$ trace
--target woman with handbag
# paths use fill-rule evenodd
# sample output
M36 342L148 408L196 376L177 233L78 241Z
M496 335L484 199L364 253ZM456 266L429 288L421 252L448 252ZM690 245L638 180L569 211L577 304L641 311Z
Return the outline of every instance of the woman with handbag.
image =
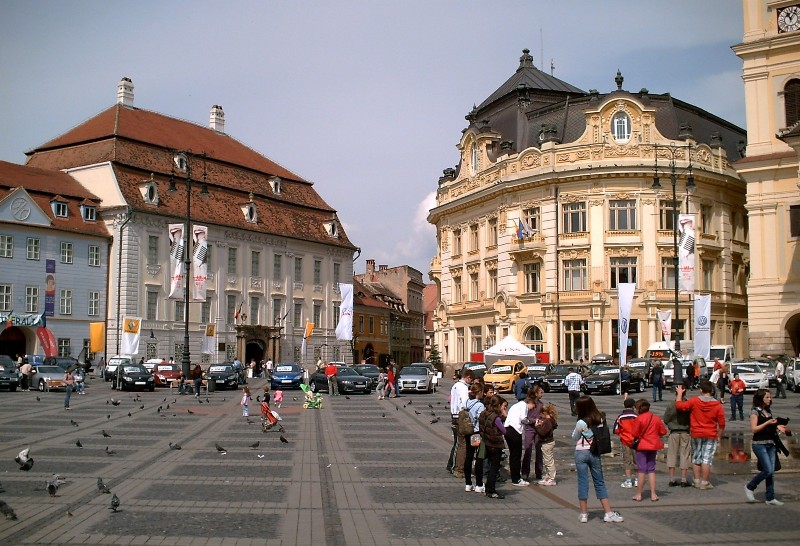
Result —
M788 419L774 418L771 412L772 395L768 389L758 389L753 397L753 407L750 414L750 426L753 433L752 449L757 458L760 472L745 485L745 492L748 502L757 502L753 493L762 480L766 482L766 504L781 507L784 503L775 498L774 485L774 472L778 469L777 450L782 443L777 435L779 431L787 435L792 434L787 427Z
M634 501L641 502L643 493L645 474L648 477L652 502L657 502L659 498L656 492L656 481L655 476L656 456L658 451L665 447L660 438L667 434L667 430L661 418L650 412L650 403L645 399L636 400L635 407L638 414L632 428L634 439L631 447L635 450L635 456L638 477L637 494L633 497Z
M468 401L466 403L465 408L468 412L473 427L471 432L465 436L464 440L466 448L465 460L463 470L465 481L465 491L472 492L485 493L485 487L483 484L483 461L485 457L485 446L482 446L482 439L479 432L478 419L479 415L484 411L485 407L482 400L483 396L483 389L480 384L474 383L470 388ZM474 467L475 485L472 484L473 464L473 459L475 463Z

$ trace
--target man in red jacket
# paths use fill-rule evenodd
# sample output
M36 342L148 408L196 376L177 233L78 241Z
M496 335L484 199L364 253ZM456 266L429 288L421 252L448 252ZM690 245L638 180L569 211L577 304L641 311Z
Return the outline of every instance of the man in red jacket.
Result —
M687 401L683 400L685 389L684 385L676 384L677 399L675 405L677 410L690 412L690 433L692 444L692 458L694 478L693 486L703 490L712 489L713 485L709 481L713 458L725 427L725 417L721 402L712 396L714 388L710 381L704 379L700 383L701 394Z

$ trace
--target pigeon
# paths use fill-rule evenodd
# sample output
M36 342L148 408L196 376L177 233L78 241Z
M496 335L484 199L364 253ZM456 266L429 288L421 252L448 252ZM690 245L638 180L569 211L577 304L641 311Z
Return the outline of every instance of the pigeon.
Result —
M70 422L72 426L77 427L80 425L75 421L71 419Z
M218 453L223 454L223 455L227 453L227 450L221 446L217 443L215 443L215 447Z
M41 401L40 397L38 395L36 398L37 402Z
M204 402L198 398L197 401L200 405L201 404Z
M107 419L110 419L111 415L109 414L107 414Z
M396 411L399 411L399 408L396 404L395 407Z
M279 423L278 425L278 429L281 433L285 432L285 430L283 426Z
M298 400L297 397L293 397L292 399L293 401L297 401Z
M259 447L260 441L256 441L256 442L250 445L249 447L254 448L252 449L257 449Z
M206 398L206 403L210 403L210 402L209 398Z
M187 407L187 413L190 414L194 414L194 412L193 412L189 409Z
M130 417L132 416L131 412L128 412L127 416Z
M226 398L224 397L220 400L223 402L227 401L226 400Z
M260 459L264 458L266 456L262 454L258 454L257 457Z
M434 411L431 411L430 414L431 416L436 417L436 415Z
M30 447L28 447L21 451L20 451L15 460L20 466L20 470L29 471L32 467L34 463L33 458L29 456Z
M108 446L106 446L105 451L107 455L112 456L116 455L118 453L114 450L110 450Z
M247 418L246 421L249 424L254 424L254 421L250 420L252 419Z
M114 494L111 499L111 502L109 507L112 511L116 513L120 505L120 501L116 494Z
M111 400L111 404L115 406L119 406L121 404L121 400L115 400L112 396Z
M0 513L5 514L6 519L13 520L17 520L17 517L13 509L4 501L0 500Z
M279 438L280 438L281 443L287 443L288 445L289 441L281 434Z
M102 435L107 438L112 436L105 431L106 430L101 430Z
M175 403L177 403L177 399L173 399L173 403L172 401L173 405Z
M69 517L73 517L74 514L68 509L70 508L67 508L66 516L67 515Z
M414 410L414 413L417 415L421 415L421 412L420 412L416 410Z
M166 402L167 398L165 397L163 400L163 402Z
M345 398L348 400L350 400L350 397L346 395L345 394Z
M160 405L157 410L157 414L158 413L160 414L162 410L162 408Z
M167 404L166 407L166 409L170 409L170 404Z
M75 445L79 448L83 448L83 446L80 440L77 440L75 443Z
M181 450L182 448L180 444L176 443L173 444L171 441L169 444L169 448L172 450Z
M53 472L51 479L46 482L46 488L50 497L55 497L58 489L62 482L58 474Z
M104 483L102 478L98 477L96 482L97 488L100 492L106 494L110 494L111 492L107 485Z
M429 403L428 406L429 408L433 409L433 405Z
M409 400L407 403L407 405L412 405L413 400Z
M146 407L143 405L142 405L138 408L142 410Z
M437 417L436 417L430 421L430 424L435 424L435 423L439 422L439 418Z
M383 413L381 414L382 418L384 418L387 416L385 415L387 414Z

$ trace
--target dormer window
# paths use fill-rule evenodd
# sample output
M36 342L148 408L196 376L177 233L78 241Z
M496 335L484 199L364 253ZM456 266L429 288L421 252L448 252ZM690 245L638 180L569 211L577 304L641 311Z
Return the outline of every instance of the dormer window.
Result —
M158 206L159 202L158 186L151 173L150 179L142 181L139 186L140 191L146 204Z
M331 237L338 238L338 223L335 219L324 223L323 225L326 231L327 235Z
M275 176L271 178L270 177L269 182L272 192L278 196L281 192L281 181L282 183L281 177Z
M68 207L66 202L58 201L54 201L50 204L52 205L53 212L56 217L64 218L68 218Z
M96 221L96 207L88 205L81 205L82 216L85 221Z
M471 157L470 164L471 174L476 174L478 170L478 147L477 143L473 142L471 148Z
M243 204L241 208L247 222L252 223L258 223L258 217L256 205L253 200L254 200L254 194L251 192L249 195L249 201Z
M612 117L611 124L611 131L616 142L621 144L629 141L631 133L631 120L627 113L623 112L618 112Z

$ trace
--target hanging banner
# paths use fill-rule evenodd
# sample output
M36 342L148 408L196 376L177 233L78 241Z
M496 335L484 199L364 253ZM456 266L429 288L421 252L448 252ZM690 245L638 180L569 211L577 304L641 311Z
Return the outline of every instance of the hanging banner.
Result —
M711 322L710 318L711 302L711 296L710 295L696 295L694 302L694 343L695 353L707 360L709 359L710 347L710 330Z
M302 342L301 349L301 354L305 357L306 351L307 339L312 335L315 324L312 322L307 322L306 325Z
M335 331L337 340L353 340L353 284L348 284L340 283L339 286L342 299L340 309L339 321Z
M192 229L194 247L193 248L193 297L192 301L197 302L206 302L206 297L207 281L208 275L207 271L208 267L208 230L207 226L194 225Z
M54 335L51 330L47 328L46 315L44 312L40 319L40 325L37 329L36 334L43 351L46 357L53 357L58 355L58 346Z
M45 291L45 316L53 317L54 315L56 292L56 262L52 259L46 259L46 266Z
M105 351L104 343L105 333L105 323L101 322L92 322L90 325L90 345L89 350L93 353Z
M629 332L629 325L632 305L636 284L634 283L618 283L618 308L619 318L618 322L619 360L619 368L625 367L626 362Z
M122 354L135 355L139 353L139 346L141 326L141 317L125 317L123 320L122 347Z
M690 293L694 291L695 285L695 215L691 214L680 214L678 222L679 235L678 250L679 264L679 290L683 293Z
M170 290L168 295L168 299L179 300L183 300L184 262L184 224L169 224L170 256Z
M215 351L216 324L207 324L205 327L205 332L204 336L202 340L201 353L204 354L213 354Z
M672 312L671 310L665 311L657 310L657 315L660 325L662 334L664 341L669 343L671 340L671 316Z

